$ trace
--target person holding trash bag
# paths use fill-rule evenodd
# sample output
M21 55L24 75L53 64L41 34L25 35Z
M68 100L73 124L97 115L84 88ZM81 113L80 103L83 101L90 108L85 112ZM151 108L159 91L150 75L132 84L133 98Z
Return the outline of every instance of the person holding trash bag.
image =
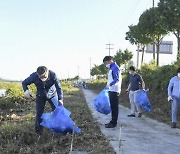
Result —
M36 71L37 72L34 72L27 78L23 81L22 80L22 85L24 92L24 96L27 98L33 97L32 96L27 86L33 83L34 83L37 89L36 98L36 113L35 126L35 130L36 134L41 135L43 127L40 124L42 121L41 117L43 112L44 112L44 107L47 100L50 104L53 111L54 110L56 106L51 100L51 98L55 96L58 97L58 104L59 102L62 106L63 104L63 94L61 86L59 81L56 75L53 71L47 69L47 67L43 66L39 66Z
M178 107L180 106L180 68L178 68L177 71L177 75L171 78L169 82L168 89L168 102L171 102L172 122L171 128L176 128L176 119Z
M134 66L130 66L129 71L130 76L128 88L127 88L126 92L129 92L129 97L131 108L131 113L127 116L130 117L135 117L135 109L137 109L138 115L138 117L141 117L142 115L142 113L140 105L137 101L136 96L137 98L137 93L140 88L140 83L142 86L143 90L145 90L145 84L141 76L135 72L135 68Z
M111 113L112 118L110 122L106 124L105 125L106 128L113 128L117 126L118 114L119 95L121 91L121 85L122 77L121 79L120 69L118 65L114 62L113 63L113 58L110 56L105 56L103 60L103 62L109 70L108 77L108 79L106 87L108 89L109 99L110 99Z

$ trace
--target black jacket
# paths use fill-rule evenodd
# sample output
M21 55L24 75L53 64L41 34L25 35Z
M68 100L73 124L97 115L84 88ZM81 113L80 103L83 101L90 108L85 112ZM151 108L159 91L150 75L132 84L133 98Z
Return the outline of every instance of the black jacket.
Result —
M44 82L42 82L40 78L38 76L36 72L33 73L27 78L22 82L22 86L24 91L28 90L28 85L32 84L33 83L35 84L37 89L37 93L36 96L39 97L44 97L44 96L46 97L49 90L50 88L51 90L51 94L52 92L54 97L55 96L57 91L58 100L62 100L63 98L63 94L61 86L59 80L58 80L56 75L53 71L49 70L49 72L48 79Z

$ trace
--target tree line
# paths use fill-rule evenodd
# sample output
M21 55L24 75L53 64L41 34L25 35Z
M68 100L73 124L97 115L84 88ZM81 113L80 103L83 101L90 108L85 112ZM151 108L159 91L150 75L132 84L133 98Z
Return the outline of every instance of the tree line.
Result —
M180 0L160 0L160 1L157 6L158 7L153 7L145 11L140 15L138 24L136 25L132 25L128 26L130 31L126 32L126 36L125 39L129 41L132 45L133 44L137 45L138 49L142 51L142 59L141 63L143 63L143 58L145 47L146 45L151 44L155 44L156 46L157 51L156 52L154 47L153 50L153 58L155 61L155 51L157 54L157 59L156 63L158 67L159 63L159 51L161 42L164 36L171 32L172 33L176 36L177 40L178 47L177 48L177 60L180 60Z
M131 52L128 50L127 49L123 51L119 49L114 56L112 56L114 61L120 66L124 64L125 66L125 70L127 69L127 65L128 61L132 59L133 55L132 52ZM94 66L91 70L91 75L94 76L96 75L98 77L102 77L107 74L108 69L106 68L104 64L100 64L102 65L94 65Z

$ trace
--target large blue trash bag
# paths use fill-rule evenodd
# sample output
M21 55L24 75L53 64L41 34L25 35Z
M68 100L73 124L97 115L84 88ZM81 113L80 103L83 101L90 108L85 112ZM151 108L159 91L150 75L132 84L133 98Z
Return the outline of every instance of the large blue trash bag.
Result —
M94 100L94 105L97 111L101 113L106 115L110 113L111 111L110 103L109 98L108 91L107 89L103 89L97 96Z
M143 91L145 90L141 90L137 91L137 93L136 100L145 111L150 112L152 111L152 107L148 97L147 94L147 93L149 90L148 88L147 90Z
M74 132L73 131L73 129L75 133L80 133L81 131L82 130L78 127L74 125L76 124L74 122L70 117L71 112L64 107L65 106L59 105L58 105L53 112L47 113L43 113L41 117L42 119L41 125L49 129L55 133L60 133L65 134L69 132L70 133ZM56 104L58 103L58 101L56 97L53 97L51 100Z

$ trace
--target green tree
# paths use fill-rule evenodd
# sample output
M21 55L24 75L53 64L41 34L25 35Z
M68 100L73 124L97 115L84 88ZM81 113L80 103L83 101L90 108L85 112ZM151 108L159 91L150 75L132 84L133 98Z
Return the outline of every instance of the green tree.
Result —
M96 75L100 75L101 73L99 69L99 66L98 65L94 65L94 66L91 70L91 74L92 76Z
M150 35L146 34L143 30L143 26L142 28L139 24L137 25L132 25L127 27L129 27L129 31L125 33L127 34L126 35L125 39L128 40L129 40L130 43L133 44L137 45L138 49L141 49L142 51L142 56L141 65L143 62L144 54L145 46L148 44L153 43L152 38L151 39Z
M102 76L106 75L108 70L105 66L106 65L102 64L100 65L94 65L94 66L91 70L91 75L94 76L95 75L99 77Z
M108 69L106 68L104 64L100 64L102 65L99 65L100 75L104 75L107 74Z
M161 14L159 9L156 6L155 8L151 8L147 10L140 16L139 20L139 24L142 28L144 32L145 33L153 37L154 35L154 40L156 44L157 50L157 66L159 66L159 51L160 45L164 36L168 33L168 31L164 21L163 18L162 14Z
M180 60L180 0L160 0L160 2L158 4L159 9L164 18L163 18L165 23L167 27L167 30L173 32L177 39L178 45L178 52L177 59Z
M116 53L116 54L113 58L114 61L120 66L124 64L125 66L125 71L126 69L126 64L127 64L129 60L131 60L133 56L132 52L131 52L128 50L126 49L123 53L122 50L119 49Z

